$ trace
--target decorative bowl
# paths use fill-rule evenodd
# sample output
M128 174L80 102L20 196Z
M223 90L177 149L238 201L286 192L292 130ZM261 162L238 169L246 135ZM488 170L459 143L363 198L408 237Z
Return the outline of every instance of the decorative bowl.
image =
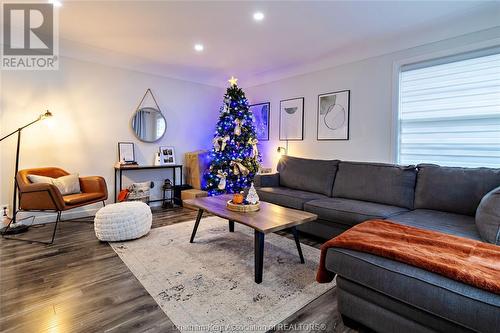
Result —
M231 201L233 200L229 200L228 202L227 200L226 208L229 210L237 212L251 212L258 211L260 208L260 203L258 202L255 204L236 204Z

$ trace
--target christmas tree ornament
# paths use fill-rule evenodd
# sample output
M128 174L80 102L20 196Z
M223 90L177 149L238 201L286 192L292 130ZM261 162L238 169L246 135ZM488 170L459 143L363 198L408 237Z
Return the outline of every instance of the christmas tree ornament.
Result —
M224 151L227 144L227 141L231 140L229 139L231 138L227 135L222 138L222 142L220 150L223 151Z
M233 173L238 176L240 174L246 177L249 173L249 170L241 163L241 159L236 160L232 161L231 160L230 164L233 168Z
M214 136L212 143L213 141L213 146L215 151L219 151L221 150L221 146L220 143L221 137L216 136L215 138Z
M218 185L218 187L220 190L224 190L226 187L226 178L228 174L227 173L222 171L223 170L218 170L218 172L217 177L220 178Z
M259 201L259 197L253 183L252 183L247 195L246 200L249 203L254 205L258 203Z
M233 174L237 176L240 174L238 166L237 166L235 161L231 161L230 164L230 165L232 168Z
M251 158L255 158L258 157L258 149L257 145L258 141L256 138L250 138L248 142L248 144L252 146L252 150L250 156Z
M234 120L235 126L234 130L234 134L237 136L240 136L241 134L242 127L243 121L237 118L237 119Z

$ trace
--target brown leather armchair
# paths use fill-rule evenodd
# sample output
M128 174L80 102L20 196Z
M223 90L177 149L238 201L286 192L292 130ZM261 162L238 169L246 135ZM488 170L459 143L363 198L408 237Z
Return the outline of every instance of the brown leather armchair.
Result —
M49 167L46 168L37 168L20 170L16 176L16 180L19 191L19 203L20 210L41 210L64 211L75 208L99 202L105 201L108 197L107 188L104 178L96 176L86 177L79 177L80 183L81 193L62 196L56 186L51 184L31 183L27 176L31 174L56 178L70 174L61 168Z
M96 176L84 177L79 177L81 193L67 195L63 196L55 185L51 184L37 183L31 183L27 176L34 175L46 176L56 178L70 174L63 169L52 167L38 168L20 170L16 176L16 181L19 191L19 211L48 211L57 212L57 218L51 243L53 242L57 225L60 220L61 212L87 205L100 202L104 204L108 196L106 183L103 177Z

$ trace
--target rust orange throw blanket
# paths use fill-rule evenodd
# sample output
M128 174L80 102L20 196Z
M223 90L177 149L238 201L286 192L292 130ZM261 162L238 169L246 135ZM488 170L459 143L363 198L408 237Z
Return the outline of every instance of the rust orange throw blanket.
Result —
M500 246L432 231L401 225L392 222L380 220L370 220L357 225L322 245L320 263L316 278L318 282L323 283L332 281L334 274L326 270L325 263L327 249L334 247L345 248L373 254L415 266L500 295Z

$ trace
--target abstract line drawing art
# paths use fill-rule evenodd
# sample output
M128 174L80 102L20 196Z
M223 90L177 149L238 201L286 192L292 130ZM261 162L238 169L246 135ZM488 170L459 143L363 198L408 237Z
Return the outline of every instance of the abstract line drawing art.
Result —
M318 95L318 117L317 140L349 140L349 118L350 90L345 90L336 92Z
M297 98L285 100L280 101L280 114L279 135L279 139L283 141L286 140L303 140L304 108L304 99L303 97Z
M260 141L269 141L270 115L270 101L265 103L261 103L248 106L253 115L253 121L256 131L257 139Z

